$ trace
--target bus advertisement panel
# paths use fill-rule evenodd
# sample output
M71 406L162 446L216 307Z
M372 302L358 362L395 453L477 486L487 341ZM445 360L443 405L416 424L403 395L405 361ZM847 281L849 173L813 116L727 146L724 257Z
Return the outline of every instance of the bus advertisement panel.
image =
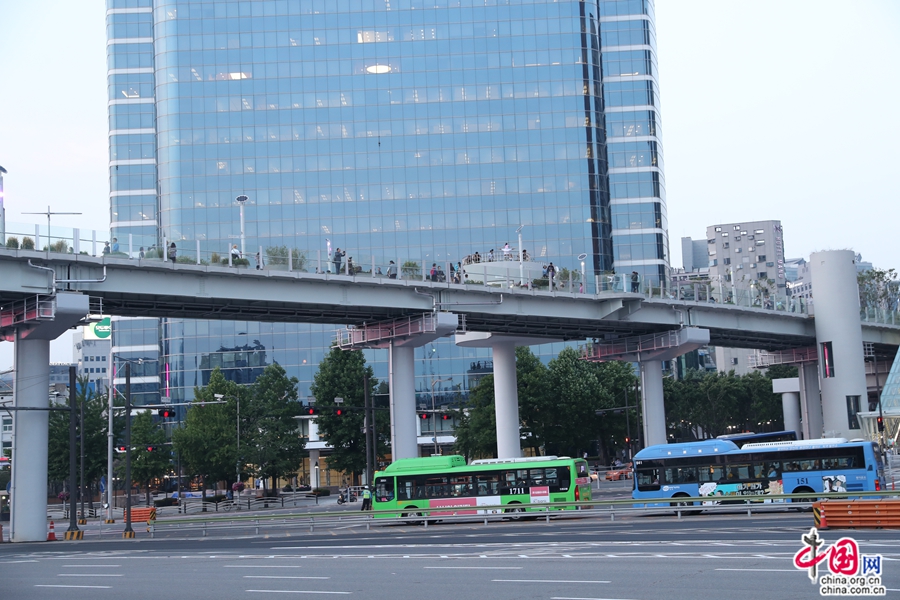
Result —
M477 460L467 464L462 456L454 455L397 460L374 477L375 490L373 508L377 510L396 510L396 513L375 514L376 518L425 514L417 512L428 508L431 516L469 515L523 512L531 509L530 505L591 500L591 487L588 466L585 460L554 456L509 459ZM502 505L507 508L478 508Z
M671 444L648 447L635 455L634 468L635 472L633 498L637 500L688 497L710 497L701 504L710 505L739 499L745 501L752 497L766 502L765 496L774 494L879 491L885 487L883 466L878 445L870 441L850 442L841 438L828 439L748 443L739 448L733 441L720 439L678 444ZM666 506L670 503L648 502L645 506Z

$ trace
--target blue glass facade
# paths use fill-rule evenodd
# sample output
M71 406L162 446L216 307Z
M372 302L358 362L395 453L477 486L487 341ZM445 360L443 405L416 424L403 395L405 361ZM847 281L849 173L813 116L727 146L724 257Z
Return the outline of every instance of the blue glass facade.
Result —
M325 250L326 238L352 256L411 257L420 261L453 261L516 241L515 229L524 224L523 245L534 258L575 269L578 254L587 253L589 274L637 271L653 277L662 276L668 259L652 2L645 1L511 0L108 0L112 236L132 237L134 246L154 246L162 240L200 241L202 251L226 253L240 231L235 196L247 194L246 235L248 248L275 246ZM243 382L268 362L278 361L307 386L334 337L332 328L267 324L164 320L159 328L163 393L174 399L188 398L216 364ZM471 364L489 358L481 351L460 349L445 341L417 350L417 387L428 393L432 378L450 376L465 389ZM377 375L386 380L386 355L373 353Z

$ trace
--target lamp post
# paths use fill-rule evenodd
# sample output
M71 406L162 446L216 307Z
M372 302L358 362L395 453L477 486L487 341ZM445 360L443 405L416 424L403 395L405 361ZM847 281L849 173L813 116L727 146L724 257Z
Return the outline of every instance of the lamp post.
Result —
M319 471L319 464L317 460L314 467L315 469L315 488L319 488L320 486Z
M521 232L524 226L524 224L518 227L516 231L518 238L519 267L520 275L520 287L524 286L524 262L522 243L522 237Z
M126 491L125 522L125 527L123 533L123 537L128 538L134 537L134 532L131 525L131 418L131 363L130 361L125 364L125 411L126 421L125 425L126 469L125 479Z
M238 195L235 200L239 204L240 216L240 233L241 253L241 257L245 257L245 216L244 207L249 198L245 195Z
M3 175L8 172L0 165L0 244L5 246L6 242L5 212L5 204L3 186Z
M452 381L452 377L444 379L433 379L431 382L431 392L432 414L433 426L432 424L434 447L434 454L438 455L437 430L437 419L435 401L434 387L436 383Z
M112 351L110 352L108 413L108 451L107 474L107 523L113 523L114 481L113 453L114 439L114 418L115 370ZM117 360L125 363L125 404L126 428L126 480L130 475L130 423L131 419L130 394L130 366L133 362L141 366L144 362L144 358L130 360L119 357ZM129 509L126 519L126 531L130 531L130 483L128 483L127 497L126 504Z

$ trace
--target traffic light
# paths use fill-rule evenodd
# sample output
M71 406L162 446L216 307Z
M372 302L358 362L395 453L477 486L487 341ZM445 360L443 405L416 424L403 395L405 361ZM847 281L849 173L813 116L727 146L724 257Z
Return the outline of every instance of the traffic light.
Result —
M631 438L627 437L625 439L625 444L630 444L631 442Z
M346 411L343 408L337 407L333 410L333 414L336 416L344 416Z
M146 449L147 452L153 452L158 449L157 448L157 447L150 445L152 446L147 446Z
M157 411L158 416L165 418L172 418L176 416L175 410L172 408L162 408Z
M122 445L120 446L118 446L115 448L117 453L122 453L126 452L126 446Z
M319 414L319 412L317 408L310 406L305 409L305 414L308 415L313 416Z
M420 419L425 420L426 420L429 418L429 414L427 413L421 413L418 415Z
M885 428L884 425L883 418L884 417L881 416L877 417L877 427L879 432L883 432Z
M441 419L445 421L451 420L451 415L446 413L442 413L441 415Z

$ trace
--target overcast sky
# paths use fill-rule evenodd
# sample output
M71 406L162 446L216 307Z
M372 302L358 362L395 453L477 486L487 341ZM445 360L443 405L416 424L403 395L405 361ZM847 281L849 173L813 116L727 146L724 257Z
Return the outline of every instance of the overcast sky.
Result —
M851 248L880 268L900 267L895 247L898 225L897 193L890 190L900 130L898 67L900 56L900 3L895 0L656 0L663 140L672 266L681 267L680 237L703 238L706 225L768 219L782 220L787 257L806 257L815 250ZM104 0L0 0L0 164L10 172L5 177L7 221L33 223L39 218L21 213L46 210L84 213L53 219L60 225L109 231L105 6ZM53 345L52 361L72 360L69 337ZM12 365L12 344L0 344L0 369Z

